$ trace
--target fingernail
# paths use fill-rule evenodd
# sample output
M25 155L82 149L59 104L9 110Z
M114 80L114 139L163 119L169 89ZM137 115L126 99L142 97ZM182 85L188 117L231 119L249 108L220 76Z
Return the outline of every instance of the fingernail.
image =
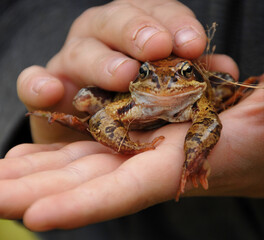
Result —
M140 49L143 49L147 41L154 35L159 32L161 31L155 28L146 26L147 27L142 28L135 32L135 34L133 36L133 40L135 41L135 45Z
M113 59L110 64L107 65L107 69L106 70L108 74L112 76L115 72L118 67L130 59L126 57L119 57L114 59Z
M39 95L40 92L42 87L48 82L54 81L50 78L39 78L41 79L36 79L36 80L33 85L32 88L33 93L36 93L34 94Z
M176 47L180 47L185 45L194 40L201 37L201 34L195 29L191 27L187 27L182 29L181 29L176 32L175 35L175 43Z

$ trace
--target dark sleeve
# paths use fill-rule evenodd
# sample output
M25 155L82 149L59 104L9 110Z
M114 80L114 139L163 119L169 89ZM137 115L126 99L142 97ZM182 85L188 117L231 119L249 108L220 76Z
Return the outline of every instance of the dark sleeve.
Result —
M23 69L32 65L38 65L45 66L48 60L59 51L63 44L72 23L83 11L92 6L104 4L110 1L96 0L78 0L80 1L70 0L61 1L53 0L49 1L41 0L37 1L23 0L1 0L0 5L0 100L0 154L2 158L7 150L16 144L30 141L30 134L28 130L28 121L24 116L26 110L22 103L18 99L16 91L16 81L18 76Z

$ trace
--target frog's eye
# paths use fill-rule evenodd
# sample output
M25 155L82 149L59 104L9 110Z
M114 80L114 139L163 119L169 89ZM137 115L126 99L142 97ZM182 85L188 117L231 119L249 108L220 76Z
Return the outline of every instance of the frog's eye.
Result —
M147 64L148 63L143 63L140 68L139 70L139 74L142 79L146 78L149 74L149 68Z
M190 78L191 77L193 72L193 67L188 63L190 62L184 62L181 67L180 72L180 74L186 78Z

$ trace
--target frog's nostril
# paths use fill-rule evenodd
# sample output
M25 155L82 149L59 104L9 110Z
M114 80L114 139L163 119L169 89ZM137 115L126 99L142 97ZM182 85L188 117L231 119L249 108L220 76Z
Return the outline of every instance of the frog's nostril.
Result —
M167 87L168 88L170 88L174 86L172 85L178 81L178 78L175 76L170 76L168 81L166 82L168 82Z
M153 74L151 80L154 84L155 83L157 88L159 89L161 87L160 84L158 76L155 74Z
M170 81L174 83L176 83L178 80L179 79L175 76L171 76L171 77Z

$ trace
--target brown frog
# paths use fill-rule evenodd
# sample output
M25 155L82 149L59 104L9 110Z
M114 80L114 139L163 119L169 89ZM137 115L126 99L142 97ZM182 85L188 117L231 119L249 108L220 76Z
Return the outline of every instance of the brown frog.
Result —
M184 192L185 185L187 180L192 180L194 187L198 186L196 179L199 178L204 189L208 188L207 178L210 168L206 158L219 139L222 126L217 113L223 110L233 103L238 97L234 97L235 88L227 82L235 82L229 74L219 73L211 73L205 70L197 62L179 58L175 56L170 56L169 58L157 61L143 63L140 67L138 77L130 83L129 89L129 93L122 93L108 92L92 86L81 89L75 97L73 101L74 106L79 110L88 112L90 117L84 120L78 118L74 116L61 113L53 113L41 111L36 111L30 114L44 117L48 117L50 122L56 121L73 129L93 135L94 139L122 154L134 154L155 148L155 144L164 138L163 136L157 137L150 143L141 143L132 141L129 137L128 131L132 130L147 129L153 129L161 126L169 122L183 122L191 120L192 124L186 135L184 145L185 157L180 184L176 198L178 200L181 193Z

